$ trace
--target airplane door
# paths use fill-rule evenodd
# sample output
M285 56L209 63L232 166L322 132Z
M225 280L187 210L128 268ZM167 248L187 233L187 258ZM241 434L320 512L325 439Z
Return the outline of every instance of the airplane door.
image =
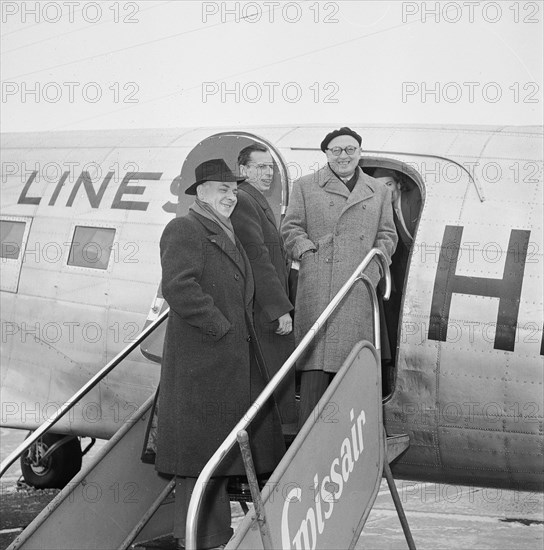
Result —
M32 217L25 217L3 216L0 222L0 254L2 265L2 276L0 279L0 290L9 292L16 293L18 289L20 275L24 258L29 233L32 222Z
M178 202L176 210L176 216L182 216L187 214L191 205L194 201L194 196L185 195L185 191L195 180L195 170L198 165L206 160L217 158L223 158L234 173L239 173L237 162L238 153L247 146L256 143L262 144L269 149L275 164L272 187L267 199L277 219L280 220L287 203L289 190L287 166L279 153L270 142L263 138L246 132L225 132L210 136L199 143L192 149L185 159L180 174L173 182L177 187ZM162 358L162 351L166 327L166 322L156 330L139 347L146 358L159 363ZM145 326L154 321L168 306L163 297L159 286L157 294L153 301Z
M440 349L436 342L428 340L429 322L437 269L441 254L441 240L447 226L469 226L483 217L477 211L482 209L483 192L475 176L455 160L434 156L381 152L364 152L360 164L364 171L373 176L377 168L396 171L418 186L421 197L418 217L409 229L413 232L411 242L406 241L397 218L395 222L400 239L390 267L393 281L393 291L389 302L383 304L385 329L384 334L390 345L390 367L385 360L382 364L385 397L391 398L397 386L412 388L411 395L419 395L421 387L435 387L435 380L420 381L413 389L414 377L405 379L412 364L438 365ZM451 372L455 372L455 356L446 361L441 357L441 365L447 364ZM482 229L477 229L472 236L480 238ZM428 406L440 396L433 393ZM462 268L474 271L474 266L467 265ZM444 389L448 386L444 380L439 388Z

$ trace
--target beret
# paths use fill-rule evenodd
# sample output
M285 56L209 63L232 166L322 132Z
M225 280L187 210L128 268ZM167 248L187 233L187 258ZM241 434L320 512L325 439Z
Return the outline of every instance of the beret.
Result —
M360 147L362 143L362 137L356 132L352 130L348 127L344 127L333 131L326 135L321 143L320 148L324 153L327 148L328 144L335 138L342 135L347 135L351 136L357 140Z

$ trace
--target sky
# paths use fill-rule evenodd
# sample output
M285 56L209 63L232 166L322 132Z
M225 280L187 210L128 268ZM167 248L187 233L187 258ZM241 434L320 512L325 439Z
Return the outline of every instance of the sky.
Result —
M212 126L239 128L275 124L430 124L543 125L543 33L544 3L540 1L460 2L346 1L250 2L134 1L1 1L1 66L2 91L0 126L1 132Z

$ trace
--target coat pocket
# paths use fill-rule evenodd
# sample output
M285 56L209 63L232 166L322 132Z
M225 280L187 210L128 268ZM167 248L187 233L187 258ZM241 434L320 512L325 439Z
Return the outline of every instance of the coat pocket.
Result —
M325 235L316 241L316 246L318 251L320 252L325 251L331 248L332 247L333 239L333 235L334 234L330 233Z
M333 233L329 233L318 240L316 244L318 249L317 253L315 258L316 262L328 264L335 263L340 261L339 254L339 250L338 243L335 241Z

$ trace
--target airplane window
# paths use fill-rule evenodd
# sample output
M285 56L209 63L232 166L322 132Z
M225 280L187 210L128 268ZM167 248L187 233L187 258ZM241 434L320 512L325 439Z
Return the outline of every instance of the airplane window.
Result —
M23 222L0 220L0 238L1 244L0 257L3 258L17 260L20 254L26 224Z
M98 269L107 269L112 250L112 246L115 234L115 229L83 226L76 226L68 260L68 265Z

